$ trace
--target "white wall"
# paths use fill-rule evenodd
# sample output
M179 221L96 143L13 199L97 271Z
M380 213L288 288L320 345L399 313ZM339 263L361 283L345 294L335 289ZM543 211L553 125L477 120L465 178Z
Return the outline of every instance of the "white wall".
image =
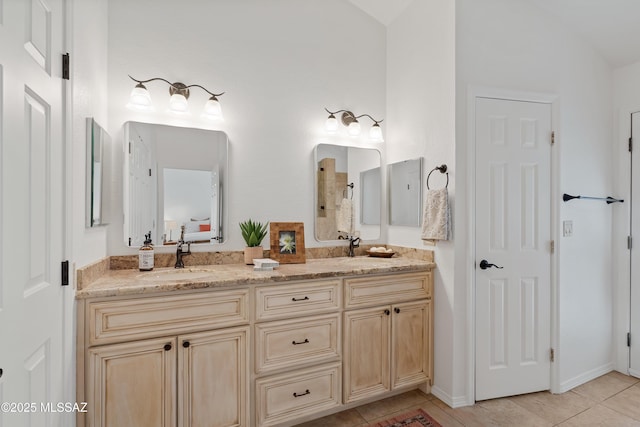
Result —
M450 167L449 193L452 201L456 191L456 171L454 154L455 140L455 3L448 0L421 0L413 2L388 28L387 39L387 141L386 164L424 156L424 185L427 172L436 166L445 163ZM459 375L466 351L459 323L465 306L459 306L454 287L454 242L439 242L435 248L435 260L438 266L435 272L435 342L434 346L435 366L433 393L451 405L454 399L454 376ZM420 238L421 230L416 227L389 226L387 239L390 244L427 249ZM463 235L454 230L456 241ZM434 176L434 182L444 177ZM386 222L387 215L382 220Z
M72 18L71 75L73 111L72 125L73 147L73 216L72 224L73 256L77 267L81 267L107 255L107 226L85 229L85 201L86 117L93 117L104 129L108 129L107 100L107 23L104 18L107 14L107 3L99 0L76 0L72 2ZM103 192L110 194L110 182L104 182ZM103 147L107 152L111 147Z
M614 93L613 100L615 119L615 135L613 147L614 169L614 176L616 195L625 200L624 208L615 210L613 233L614 237L613 256L616 261L614 265L614 332L613 336L615 369L627 374L629 365L629 349L626 343L626 335L629 330L630 315L629 310L630 272L630 262L626 239L630 232L630 154L628 150L628 139L630 135L630 113L640 111L640 62L614 70ZM638 130L634 128L634 149L637 150L639 146ZM636 233L634 247L637 248L638 237Z
M308 247L321 245L314 238L313 147L320 142L370 146L361 139L327 138L324 133L325 107L332 109L348 108L358 114L366 113L376 117L385 117L385 28L350 3L339 0L315 0L311 1L279 0L266 2L258 0L205 2L194 0L179 2L164 0L109 0L109 130L118 144L122 141L122 124L130 120L223 130L230 138L229 206L230 226L227 241L219 250L239 250L243 244L237 224L248 218L261 221L301 221L305 223L305 242ZM190 100L193 116L181 119L167 114L168 85L153 81L147 85L156 106L155 113L133 112L125 108L133 83L126 74L142 79L160 77L189 84L198 83L213 91L227 91L220 99L226 121L219 123L211 123L199 117L200 107L207 99L204 92L194 88ZM135 253L123 245L121 227L115 220L109 228L109 254ZM121 215L121 188L115 187L113 213ZM121 165L122 153L118 150L116 164ZM122 170L118 170L116 176L120 187Z
M562 193L602 196L611 195L613 190L612 140L612 71L602 58L561 24L541 11L521 0L456 0L456 171L458 186L456 193L456 227L458 235L467 235L469 193L472 181L464 166L474 159L467 159L467 95L471 86L486 86L515 91L537 92L558 95L553 120L557 141L553 169L556 194L552 202L557 206L552 233L556 240L558 289L555 312L558 317L558 328L555 334L557 380L552 386L555 391L564 391L612 369L612 325L612 213L621 207L600 202L578 201L564 203L560 200ZM465 252L468 245L456 239L456 290L470 285L465 275L473 261ZM561 224L563 220L573 220L573 237L561 238ZM453 394L457 395L466 389L456 378ZM461 364L456 370L466 368Z

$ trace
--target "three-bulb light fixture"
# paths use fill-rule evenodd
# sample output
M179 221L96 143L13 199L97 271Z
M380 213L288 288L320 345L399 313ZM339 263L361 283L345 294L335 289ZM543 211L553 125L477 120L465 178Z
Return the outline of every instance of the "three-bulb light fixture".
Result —
M172 83L165 79L157 77L145 80L138 80L129 75L130 78L137 83L131 93L127 107L141 111L148 111L154 109L149 92L144 84L149 82L158 80L167 83L169 87L170 98L169 103L169 111L180 114L185 114L189 112L188 100L190 93L190 88L195 87L199 88L207 92L210 96L204 107L202 115L209 118L218 119L222 119L222 112L220 104L217 98L226 92L215 94L202 86L197 84L186 85L180 82Z
M377 120L367 114L364 114L356 116L353 112L346 110L338 110L333 112L325 108L329 115L325 124L326 131L330 134L333 134L337 133L339 124L335 114L342 113L341 117L341 121L344 126L347 126L347 133L351 136L358 136L361 132L361 126L358 119L362 117L367 117L373 121L373 124L369 132L369 138L375 142L384 142L384 141L380 124L383 120Z

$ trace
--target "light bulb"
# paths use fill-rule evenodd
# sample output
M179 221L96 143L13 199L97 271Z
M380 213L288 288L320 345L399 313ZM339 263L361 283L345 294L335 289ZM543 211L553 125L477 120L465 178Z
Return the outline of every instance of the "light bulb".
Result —
M170 105L169 110L176 113L188 113L188 102L185 96L179 93L174 93L171 97L169 103Z
M357 120L353 120L349 125L348 128L348 132L350 136L356 136L360 135L361 130L361 126Z
M331 134L335 134L337 132L338 126L338 122L334 114L330 114L330 115L327 119L325 126L327 133Z
M223 119L222 113L221 106L219 102L215 96L211 96L204 106L203 115L209 118L216 119Z
M371 128L369 134L370 139L375 142L384 142L384 141L381 128L378 123L374 123L374 124Z
M129 102L127 105L128 108L138 110L146 111L152 109L152 103L149 92L146 88L142 83L138 83L131 92Z

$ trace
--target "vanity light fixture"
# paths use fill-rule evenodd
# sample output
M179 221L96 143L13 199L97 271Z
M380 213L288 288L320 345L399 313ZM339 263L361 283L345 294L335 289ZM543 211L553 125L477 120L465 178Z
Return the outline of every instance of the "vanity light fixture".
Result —
M180 82L172 83L165 79L157 77L145 80L138 80L129 75L130 78L137 83L131 93L127 107L133 109L143 111L149 111L153 107L150 95L144 83L159 80L168 84L170 93L169 110L174 113L185 114L189 112L188 100L190 93L190 88L197 87L211 95L204 107L202 115L209 118L218 119L222 119L222 112L220 104L217 97L222 96L225 92L215 94L204 87L197 84L186 85Z
M384 141L380 124L383 120L377 120L368 114L356 115L350 111L346 110L338 110L333 112L325 108L329 115L325 124L325 128L329 134L335 134L338 129L338 121L335 114L342 113L341 117L341 121L343 125L347 126L347 131L350 136L358 136L361 132L361 126L358 119L362 117L367 117L374 122L369 132L369 138L375 142L384 142Z

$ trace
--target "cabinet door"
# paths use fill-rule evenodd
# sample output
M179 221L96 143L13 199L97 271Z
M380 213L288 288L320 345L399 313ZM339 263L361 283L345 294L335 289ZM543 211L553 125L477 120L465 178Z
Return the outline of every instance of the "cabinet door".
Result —
M430 323L430 301L421 301L394 305L392 316L391 375L393 389L409 385L426 382L430 374L429 369Z
M344 383L344 403L349 403L390 390L390 327L391 323L390 306L379 307L344 312L345 337Z
M247 349L249 326L195 334L183 335L178 337L179 352L178 357L178 386L179 394L178 413L179 426L190 427L206 426L211 427L248 426L249 416L249 367Z
M176 343L174 337L167 339L155 339L129 343L108 345L88 350L88 362L87 392L88 409L87 418L89 427L156 426L168 427L176 425Z

